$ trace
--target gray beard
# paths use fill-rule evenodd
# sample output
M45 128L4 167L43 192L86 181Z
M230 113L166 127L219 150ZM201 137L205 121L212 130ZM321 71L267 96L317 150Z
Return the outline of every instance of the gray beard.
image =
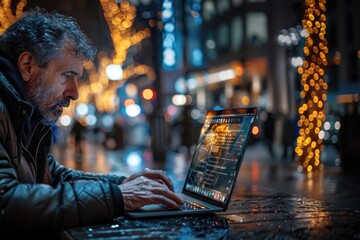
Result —
M39 78L34 81L28 83L26 87L27 93L27 98L31 104L33 104L39 111L42 116L42 120L41 121L42 123L47 125L51 125L56 123L61 114L58 110L56 110L57 106L59 105L66 106L70 103L68 99L58 100L54 105L49 108L51 109L45 109L46 104L45 104L48 98L46 89L43 89L43 85L45 76L45 72L42 72Z

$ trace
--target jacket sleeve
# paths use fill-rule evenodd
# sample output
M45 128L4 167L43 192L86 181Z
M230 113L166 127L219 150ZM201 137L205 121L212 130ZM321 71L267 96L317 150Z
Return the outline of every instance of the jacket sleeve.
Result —
M50 160L54 172L58 174L58 183L52 186L45 184L26 184L18 182L16 171L10 161L6 151L0 142L0 228L12 227L15 226L24 229L30 229L34 230L39 229L51 231L82 225L92 224L111 220L115 217L122 215L123 211L123 202L121 194L117 184L121 179L117 177L100 177L97 179L90 177L85 177L84 180L80 180L81 174L73 172L56 164L54 159Z

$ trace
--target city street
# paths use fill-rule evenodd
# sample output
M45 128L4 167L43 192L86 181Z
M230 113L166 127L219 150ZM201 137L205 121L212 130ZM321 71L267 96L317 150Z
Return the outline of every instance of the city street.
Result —
M0 0L0 237L12 239L171 239L360 239L360 23L359 19L360 1L290 0L102 0L53 1L42 0ZM175 195L164 171L174 183Z

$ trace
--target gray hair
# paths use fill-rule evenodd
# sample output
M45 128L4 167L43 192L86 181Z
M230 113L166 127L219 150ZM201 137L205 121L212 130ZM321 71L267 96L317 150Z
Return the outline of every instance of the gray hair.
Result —
M73 52L78 59L85 60L91 60L95 57L96 51L85 34L81 30L75 19L54 12L49 13L42 9L37 8L26 13L9 27L0 37L0 54L1 54L16 63L21 53L27 51L33 54L39 65L39 66L44 67L52 60L62 57L65 49Z

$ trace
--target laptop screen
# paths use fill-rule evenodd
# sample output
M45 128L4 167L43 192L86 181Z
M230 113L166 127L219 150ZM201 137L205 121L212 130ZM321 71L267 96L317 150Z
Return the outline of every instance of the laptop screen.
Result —
M184 190L210 199L222 203L227 203L231 195L232 190L236 180L238 171L240 167L253 124L256 118L256 108L243 108L239 109L231 109L216 111L209 111L206 116L201 131L198 143L195 150L187 178L184 185Z

